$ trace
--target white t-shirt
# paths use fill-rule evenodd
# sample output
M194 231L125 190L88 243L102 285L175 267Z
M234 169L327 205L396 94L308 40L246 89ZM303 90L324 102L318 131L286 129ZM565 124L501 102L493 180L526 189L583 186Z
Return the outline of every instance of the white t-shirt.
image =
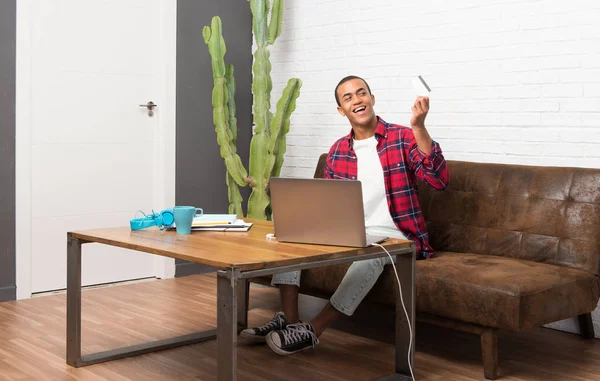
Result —
M353 146L357 157L358 171L357 179L361 181L363 197L363 201L366 233L370 235L385 236L396 238L407 239L398 229L392 219L388 206L385 189L383 169L376 149L377 143L375 136L367 139L353 141Z

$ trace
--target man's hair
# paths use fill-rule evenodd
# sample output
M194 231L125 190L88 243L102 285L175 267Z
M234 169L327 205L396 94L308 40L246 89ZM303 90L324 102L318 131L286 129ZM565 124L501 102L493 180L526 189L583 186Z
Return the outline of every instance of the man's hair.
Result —
M341 106L337 91L338 91L339 86L346 82L354 79L358 79L363 81L367 87L367 89L369 93L370 96L371 94L371 90L367 82L362 78L357 76L351 75L343 78L337 85L334 91L336 102L338 106Z

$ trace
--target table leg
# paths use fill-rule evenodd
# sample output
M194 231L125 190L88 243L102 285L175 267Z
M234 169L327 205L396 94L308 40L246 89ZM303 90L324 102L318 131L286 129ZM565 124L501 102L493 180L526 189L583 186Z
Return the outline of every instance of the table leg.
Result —
M81 245L81 241L68 235L67 250L67 341L66 345L67 353L67 364L73 366L77 366L77 363L81 357Z
M248 328L248 320L249 298L249 290L250 284L247 279L239 279L238 282L237 301L238 305L237 318L237 324L240 331L244 329Z
M414 369L415 333L415 252L413 248L413 256L401 255L396 255L396 266L397 272L402 288L402 297L410 322L407 321L398 289L396 287L395 336L395 374L382 378L377 381L399 381L412 380L412 377L410 368ZM409 332L409 324L412 331L412 341ZM410 347L410 360L409 357L409 345Z
M238 280L235 276L240 273L232 269L218 272L217 281L217 376L217 381L235 381L237 378L237 307L238 296L237 292Z
M81 251L83 242L78 239L73 238L68 233L67 254L67 348L67 364L74 367L81 367L103 362L110 361L153 352L201 342L216 338L217 330L210 330L131 346L114 349L82 356L81 323L81 286L82 282L81 271Z
M407 323L405 314L401 304L399 292L397 293L396 304L396 372L405 375L410 376L409 360L414 372L415 331L415 253L411 256L397 256L397 263L398 275L402 286L402 294L407 313L410 321ZM412 338L410 338L409 331L409 323L412 334ZM410 348L410 360L408 357L409 346Z

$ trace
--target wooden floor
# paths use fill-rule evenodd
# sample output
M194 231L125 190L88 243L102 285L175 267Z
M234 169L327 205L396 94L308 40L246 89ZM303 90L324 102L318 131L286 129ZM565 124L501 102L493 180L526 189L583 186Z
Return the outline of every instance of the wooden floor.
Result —
M216 342L212 341L127 359L75 369L65 365L65 294L59 294L20 301L0 303L0 380L216 380ZM216 281L213 274L87 290L83 292L83 354L215 328ZM263 345L238 347L239 380L375 380L392 372L394 351L392 343L393 332L391 319L376 319L377 313L363 309L352 319L347 319L326 332L316 348L287 357L276 355ZM525 334L506 334L500 337L500 378L507 381L600 380L600 340L582 340L576 335L541 328ZM428 325L417 325L416 379L436 381L483 380L478 337ZM278 295L275 289L252 286L250 324L261 323L272 316L278 305ZM307 319L324 305L321 300L302 296L302 318Z

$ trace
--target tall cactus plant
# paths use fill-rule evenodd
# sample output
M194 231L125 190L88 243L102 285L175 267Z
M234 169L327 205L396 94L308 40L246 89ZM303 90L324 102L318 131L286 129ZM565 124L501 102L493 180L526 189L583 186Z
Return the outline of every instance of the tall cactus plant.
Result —
M229 202L229 212L243 216L241 204L243 200L238 186L252 186L252 191L248 200L248 218L267 219L270 206L270 199L268 193L268 181L270 177L279 176L286 147L286 136L289 130L291 115L295 109L302 82L297 78L290 78L276 106L275 115L270 111L271 105L270 97L272 88L270 54L268 46L273 44L280 34L283 15L283 0L274 0L269 21L269 0L248 0L251 8L253 31L257 46L254 55L252 91L254 99L253 117L255 129L250 145L249 172L245 169L239 156L236 152L237 122L235 115L235 85L233 64L225 65L226 45L222 35L222 23L218 16L213 17L211 25L203 28L203 37L211 56L214 85L212 94L213 118L221 155L226 164Z

